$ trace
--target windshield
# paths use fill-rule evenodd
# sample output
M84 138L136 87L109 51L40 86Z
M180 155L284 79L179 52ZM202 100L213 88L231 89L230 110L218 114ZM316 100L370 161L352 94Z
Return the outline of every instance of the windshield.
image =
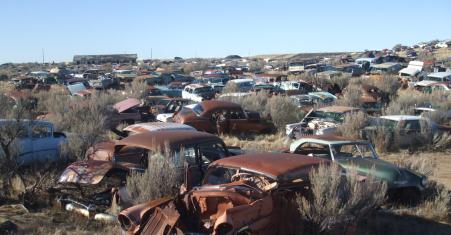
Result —
M331 145L331 150L333 154L334 158L358 158L356 157L363 158L377 158L377 157L373 149L370 144L366 143L354 143L350 144L341 144Z
M239 181L256 187L264 191L270 190L278 185L274 181L274 180L264 176L255 173L234 168L231 168L220 166L214 167L209 169L205 178L204 179L204 184L211 185L217 185L226 184Z
M204 111L203 107L199 104L195 105L192 109L192 110L196 115L200 116L203 111Z
M430 76L426 77L429 78L426 80L441 82L442 80L442 78Z
M213 91L214 90L210 87L201 87L203 88L198 88L194 89L194 93L197 94L208 93Z
M387 127L391 129L395 128L397 124L397 121L392 120L388 119L379 118L375 118L370 120L370 126L382 126Z
M324 111L315 111L311 113L308 118L312 119L315 118L329 120L333 120L337 122L343 122L345 115L344 113L322 112Z
M83 83L79 82L80 83L76 83L72 85L68 85L67 87L71 94L72 95L73 95L81 91L86 90L86 88Z

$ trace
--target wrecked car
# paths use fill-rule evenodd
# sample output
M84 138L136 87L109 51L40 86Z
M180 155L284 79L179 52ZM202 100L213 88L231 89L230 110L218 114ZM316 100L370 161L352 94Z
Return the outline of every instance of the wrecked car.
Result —
M187 99L179 98L167 98L167 97L159 100L155 102L155 104L151 106L151 111L154 116L156 116L156 120L163 122L168 122L172 121L173 114L179 112L183 107L191 103L192 103L192 101Z
M286 81L282 82L278 85L281 90L288 95L306 94L309 92L313 92L314 90L313 86L310 84L303 81Z
M392 140L396 140L400 147L407 147L420 142L425 138L430 139L436 134L451 133L451 127L442 125L440 125L425 117L409 115L389 115L371 118L368 125L363 129L362 129L360 134L362 138L372 140L376 136L375 132L379 130L383 131L385 136L389 137Z
M359 109L354 107L338 106L328 106L323 108L315 109L311 109L306 115L299 123L295 123L286 125L286 134L291 138L297 138L298 136L309 135L313 134L318 135L330 134L334 133L337 127L343 123L346 114L359 111Z
M93 91L88 85L88 87L82 82L76 82L76 83L69 85L66 86L71 96L74 96L87 97L91 95Z
M151 110L146 105L142 105L141 101L135 98L128 98L124 100L117 103L113 106L117 113L114 118L113 116L114 123L122 123L124 122L128 124L132 124L140 121L144 122L154 120L155 116L150 112Z
M234 134L247 133L252 133L256 134L261 133L269 133L275 130L274 124L268 120L261 118L259 113L245 110L238 104L226 101L211 100L209 101L204 101L195 105L191 108L184 107L181 111L174 115L173 120L174 122L186 124L194 127L198 130L213 133L230 133Z
M205 100L209 100L215 97L215 92L211 86L202 84L192 84L185 86L185 87L182 92L182 98L191 100L197 102L201 102Z
M362 108L368 113L371 114L376 113L380 113L384 105L386 105L389 101L389 95L375 86L363 84L361 87L362 94L361 97Z
M317 136L316 135L303 137L293 142L290 146L290 153L299 154L322 158L336 162L345 169L349 170L354 167L358 174L364 176L372 173L377 178L386 182L389 190L389 194L403 194L409 197L416 197L420 195L423 190L427 187L427 180L426 176L419 174L408 169L399 167L394 164L379 159L377 154L370 142L363 140L359 140L333 135Z
M130 207L131 200L126 188L126 177L131 172L142 172L147 169L149 157L158 152L169 150L169 154L180 160L175 162L177 167L183 168L186 164L202 172L213 161L233 155L242 153L240 149L227 147L219 137L204 132L192 131L179 131L158 131L138 133L117 141L106 149L95 149L88 155L88 160L75 162L68 166L59 177L57 187L53 188L56 199L67 210L74 211L90 218L101 220L105 218L112 220L116 219L108 212L113 201L122 208Z
M15 138L12 143L15 149L12 151L17 151L16 163L19 165L26 166L39 163L55 162L60 159L60 145L66 141L66 134L54 131L54 126L51 122L39 120L24 120L0 119L0 131L14 134ZM3 149L3 143L0 144L0 158L5 157L6 152L7 150Z
M294 227L289 218L284 218L285 213L292 208L282 208L283 201L295 197L296 193L304 193L309 190L308 173L322 163L327 164L329 161L318 158L314 158L293 154L256 153L247 155L236 156L216 161L210 165L204 178L201 186L192 188L187 179L185 183L186 190L173 199L169 198L163 198L151 201L131 207L121 212L118 217L122 229L128 234L240 234L289 234L294 232ZM187 175L192 175L194 169L190 168Z
M328 92L310 92L306 95L298 95L288 96L292 99L293 103L301 109L307 112L315 105L326 105L330 104L336 100L337 98L336 96Z

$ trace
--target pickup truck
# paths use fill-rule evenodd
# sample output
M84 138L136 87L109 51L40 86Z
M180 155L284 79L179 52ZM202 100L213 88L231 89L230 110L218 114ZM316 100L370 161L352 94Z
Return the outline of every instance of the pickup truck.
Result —
M13 146L17 146L17 152L18 150L16 161L19 165L25 166L37 163L54 162L58 160L60 156L60 145L66 141L66 135L63 133L55 132L53 124L51 122L39 120L21 120L18 122L15 120L0 119L0 130L3 131L7 130L9 126L16 125L19 135L15 138ZM0 147L0 158L6 157L4 150Z

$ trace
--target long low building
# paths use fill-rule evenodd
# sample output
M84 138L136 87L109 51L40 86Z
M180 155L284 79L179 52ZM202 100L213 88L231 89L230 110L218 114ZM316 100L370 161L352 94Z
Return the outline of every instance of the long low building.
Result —
M73 59L73 62L77 64L92 64L113 63L136 63L137 58L137 54L111 54L107 55L75 55Z

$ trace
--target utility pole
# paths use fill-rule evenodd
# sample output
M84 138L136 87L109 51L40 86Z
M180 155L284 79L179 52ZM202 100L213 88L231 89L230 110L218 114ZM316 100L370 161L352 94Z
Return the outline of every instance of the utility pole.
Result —
M151 47L151 60L153 60L153 49Z
M44 64L45 58L44 48L42 48L42 64Z

